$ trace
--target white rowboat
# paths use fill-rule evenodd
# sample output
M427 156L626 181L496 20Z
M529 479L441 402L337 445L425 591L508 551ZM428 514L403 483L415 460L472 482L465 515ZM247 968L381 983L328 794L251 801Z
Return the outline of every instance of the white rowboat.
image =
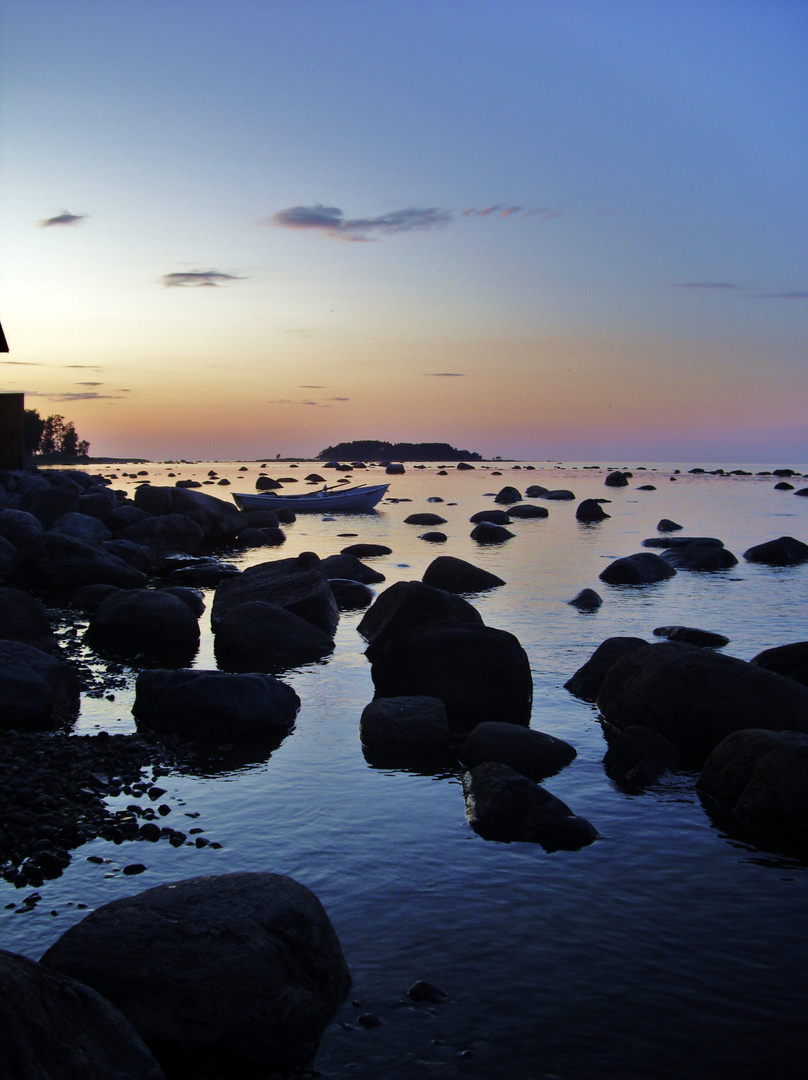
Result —
M279 494L275 491L255 493L233 493L233 499L239 509L244 511L257 510L291 509L295 512L348 512L353 513L371 511L383 497L390 485L363 486L348 488L321 489L313 492L297 494Z

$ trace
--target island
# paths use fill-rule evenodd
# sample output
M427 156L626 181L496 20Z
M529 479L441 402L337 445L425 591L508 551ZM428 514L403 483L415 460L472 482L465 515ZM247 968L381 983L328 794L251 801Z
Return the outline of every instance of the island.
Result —
M482 461L480 453L453 448L449 443L437 442L411 443L405 442L394 443L377 440L357 440L335 444L320 451L315 460L322 461L338 460L413 461Z

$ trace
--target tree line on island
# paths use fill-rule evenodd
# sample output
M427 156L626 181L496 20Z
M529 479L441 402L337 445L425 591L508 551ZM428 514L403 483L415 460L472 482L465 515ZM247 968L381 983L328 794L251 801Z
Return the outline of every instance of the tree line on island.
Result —
M90 444L87 440L80 439L74 423L57 414L42 418L36 409L25 409L23 424L23 447L25 455L43 457L58 454L70 459L79 459L88 457Z
M455 448L445 442L429 442L419 443L399 442L395 443L376 440L354 440L327 447L319 452L316 459L323 461L349 459L356 460L434 461L454 461L467 460L482 461L480 453Z

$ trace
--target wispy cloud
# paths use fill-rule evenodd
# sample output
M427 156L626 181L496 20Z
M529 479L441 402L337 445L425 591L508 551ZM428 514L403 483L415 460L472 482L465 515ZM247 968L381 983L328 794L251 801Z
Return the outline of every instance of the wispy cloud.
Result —
M350 401L349 397L338 396L328 399L329 401L344 402Z
M10 366L50 366L48 365L44 365L40 363L34 362L28 362L9 360L1 360L0 364Z
M50 218L39 221L40 227L63 226L72 226L76 225L85 219L88 216L84 214L74 214L64 209L60 214Z
M720 290L738 290L741 288L737 284L721 282L677 282L673 284L678 288L695 289Z
M808 300L808 290L797 289L793 290L774 290L761 286L743 286L735 283L719 282L678 282L673 285L677 288L725 291L733 292L742 298L761 299Z
M27 390L25 396L30 397L42 398L47 400L67 403L71 402L89 400L118 400L122 392L116 393L103 394L92 391L65 392L57 393L32 390Z
M321 389L326 388L324 385L318 384L300 384L299 388L308 389Z
M414 231L423 231L442 227L451 222L453 218L451 211L445 209L412 207L391 212L380 216L348 219L340 208L317 204L313 206L295 206L277 212L270 217L269 223L282 228L304 231L316 231L329 237L350 241L367 241L375 238L373 234L391 235Z
M465 373L451 372L430 372L428 373L424 373L426 377L433 377L448 378L463 377Z
M783 299L788 299L801 300L808 299L808 291L804 290L798 291L785 291L759 292L755 295L760 298Z
M81 381L77 385L88 387L98 387L104 384L100 382L88 381Z
M197 287L217 287L226 282L232 281L243 280L243 277L212 270L206 271L190 271L169 273L163 276L162 282L165 287L180 287L184 286Z
M77 369L99 371L104 370L100 365L80 364L69 364L63 366L68 369Z

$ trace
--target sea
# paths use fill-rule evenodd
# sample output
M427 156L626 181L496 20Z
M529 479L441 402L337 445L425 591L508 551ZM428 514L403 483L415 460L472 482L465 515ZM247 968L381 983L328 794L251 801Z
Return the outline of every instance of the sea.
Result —
M362 711L374 693L358 625L362 612L342 613L332 656L282 674L302 700L294 729L268 758L212 761L160 778L172 825L213 842L205 846L94 841L79 849L61 877L44 883L39 904L22 906L22 891L0 882L0 945L35 959L88 910L155 885L202 874L265 870L290 875L317 893L336 928L353 976L353 990L326 1032L310 1070L326 1080L409 1080L420 1077L527 1080L708 1080L804 1076L808 1038L808 863L791 853L758 844L713 820L696 791L697 773L671 772L639 794L621 790L604 772L605 741L596 707L572 696L563 685L607 637L622 635L656 641L655 628L678 624L719 632L731 639L723 652L748 660L766 648L807 639L808 564L780 569L744 561L747 548L783 535L808 541L808 499L775 487L777 467L792 467L795 490L808 483L806 463L700 462L701 472L682 462L477 462L471 471L435 461L390 477L379 464L352 472L353 483L390 483L387 497L372 514L299 514L281 547L222 553L240 568L313 550L323 558L359 541L388 545L393 553L366 561L386 576L377 593L396 581L420 579L433 558L448 553L498 574L506 584L471 598L486 624L516 634L529 658L535 687L531 727L571 742L578 757L544 785L599 831L595 842L579 851L548 853L536 844L485 841L466 822L460 772L380 768L366 762L357 732ZM284 480L284 490L305 492L312 471L334 482L342 476L314 462L212 462L95 466L121 490L197 479L202 491L229 502L234 491L253 491L260 474ZM598 575L614 559L641 551L663 517L675 520L686 535L719 537L740 561L722 572L687 572L650 586L605 586ZM470 518L508 484L523 492L532 484L573 491L574 501L529 500L548 507L548 518L514 520L511 539L496 546L472 541ZM133 732L134 670L126 667L114 700L86 698L74 731ZM424 527L405 523L408 514L429 511L444 517L445 544L423 541ZM594 526L577 523L574 508L584 498L601 498L610 517ZM208 617L213 590L208 590L196 668L216 668ZM424 979L448 995L438 1004L412 1002L407 990ZM596 588L604 602L596 612L580 612L568 602L584 587ZM614 467L632 472L628 487L606 487L605 476ZM126 877L124 866L144 862L145 873Z

